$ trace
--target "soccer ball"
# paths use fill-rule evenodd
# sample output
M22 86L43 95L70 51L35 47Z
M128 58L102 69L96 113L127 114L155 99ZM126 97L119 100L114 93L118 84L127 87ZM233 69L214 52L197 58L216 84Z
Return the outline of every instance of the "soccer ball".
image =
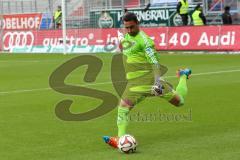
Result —
M128 134L124 135L119 138L118 144L118 148L121 152L126 153L132 153L136 151L137 142L136 141L134 137Z

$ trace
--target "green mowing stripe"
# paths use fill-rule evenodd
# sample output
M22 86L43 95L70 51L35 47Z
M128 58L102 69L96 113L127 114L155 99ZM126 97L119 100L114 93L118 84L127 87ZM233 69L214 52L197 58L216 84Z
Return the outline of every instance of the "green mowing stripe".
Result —
M40 91L47 91L52 89L48 87L49 88L43 88L27 89L18 90L8 91L0 91L0 95L8 94L17 93L29 92ZM232 70L220 71L216 71L201 73L196 73L191 75L191 76L195 76L210 75L218 74L227 73L240 72L240 68L239 70ZM82 86L84 87L89 86L95 86L100 85L111 84L112 82L110 81L108 82L95 83L87 84L77 84ZM176 78L176 76L165 76L163 77L167 79L172 78ZM120 83L122 82L120 81L116 81Z
M128 133L134 135L139 144L136 154L122 154L103 143L102 136L107 135L113 136L117 134L116 117L117 109L99 118L84 122L68 122L58 119L55 114L55 110L56 104L62 100L69 99L74 100L70 109L74 113L80 113L88 111L94 108L101 103L101 101L79 96L71 96L60 94L51 90L48 86L49 75L60 65L66 61L78 55L25 54L21 55L13 54L5 55L0 55L0 92L17 92L0 94L0 151L1 159L12 160L86 160L97 160L101 159L105 160L120 159L143 160L149 159L170 160L240 160L240 155L239 151L240 145L240 115L239 97L240 83L240 56L238 55L161 55L161 63L166 65L170 69L165 77L176 86L177 80L174 75L177 68L190 67L193 71L193 75L188 82L189 95L186 98L186 104L182 107L176 108L160 98L156 97L146 99L135 107L131 112L132 115L140 115L139 121L130 121L128 131ZM105 90L110 92L114 90L111 84L110 74L112 54L103 54L97 55L105 63L97 79L96 83L83 83L82 79L85 73L85 68L75 70L66 82L75 85L83 85ZM170 119L146 121L144 115L156 114L160 112L164 116L173 114L178 115L189 113L191 108L191 121L176 121ZM27 89L24 93L22 89ZM35 91L26 91L35 89Z

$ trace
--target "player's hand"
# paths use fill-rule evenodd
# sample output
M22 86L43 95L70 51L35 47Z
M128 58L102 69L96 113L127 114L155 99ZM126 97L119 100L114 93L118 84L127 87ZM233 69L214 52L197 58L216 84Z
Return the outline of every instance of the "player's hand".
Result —
M157 85L153 85L151 90L151 94L157 96L161 96L163 93L163 88L161 84Z
M163 94L163 90L164 88L160 81L160 77L156 77L155 80L155 82L153 86L152 87L151 93L156 96L159 96Z

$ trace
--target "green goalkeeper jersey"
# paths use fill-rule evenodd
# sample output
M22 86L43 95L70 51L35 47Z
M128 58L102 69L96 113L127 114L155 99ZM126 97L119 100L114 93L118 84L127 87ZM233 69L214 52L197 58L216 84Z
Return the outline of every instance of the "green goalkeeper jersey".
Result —
M123 48L123 53L126 57L127 59L125 62L125 69L127 73L127 79L131 79L139 77L145 75L151 71L152 71L152 65L158 65L159 63L159 54L157 54L155 49L153 40L147 35L142 31L141 31L135 36L131 36L128 34L125 35L124 38L121 43Z
M142 63L144 63L157 64L159 60L159 54L157 54L155 49L153 40L147 35L142 31L141 31L135 36L131 36L128 34L127 33L124 37L124 39L122 42L123 50L123 54L127 56L129 62Z

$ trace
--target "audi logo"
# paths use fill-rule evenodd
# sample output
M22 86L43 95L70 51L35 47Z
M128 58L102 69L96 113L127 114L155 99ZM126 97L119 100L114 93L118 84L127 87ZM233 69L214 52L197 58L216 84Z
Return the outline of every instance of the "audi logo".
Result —
M5 33L5 35L3 37L3 45L4 43L3 49L5 50L9 50L14 48L15 47L19 47L19 48L27 46L32 47L34 42L34 37L33 33L29 31L27 32L18 32L14 31L16 32L9 32Z

